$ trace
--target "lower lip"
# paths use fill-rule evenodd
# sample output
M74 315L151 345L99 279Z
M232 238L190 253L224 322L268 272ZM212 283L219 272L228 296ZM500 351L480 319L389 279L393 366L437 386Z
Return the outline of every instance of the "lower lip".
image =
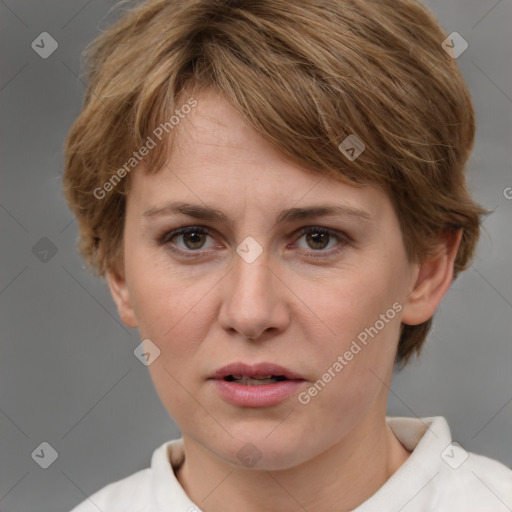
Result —
M211 379L216 389L224 399L233 404L242 407L268 407L278 404L291 395L297 393L298 389L306 382L303 380L289 380L261 385L246 385L228 381L221 379Z

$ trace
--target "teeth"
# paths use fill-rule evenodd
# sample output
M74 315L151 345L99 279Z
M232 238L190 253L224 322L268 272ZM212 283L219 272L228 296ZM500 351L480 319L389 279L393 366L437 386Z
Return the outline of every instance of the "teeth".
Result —
M278 382L277 378L272 378L272 376L268 377L261 377L251 378L234 375L232 380L240 384L247 385L263 385Z
M256 376L252 377L252 379L261 380L269 379L272 378L272 375L267 375L269 376ZM243 375L239 374L241 375L232 375L232 377L234 380L238 380L244 378Z

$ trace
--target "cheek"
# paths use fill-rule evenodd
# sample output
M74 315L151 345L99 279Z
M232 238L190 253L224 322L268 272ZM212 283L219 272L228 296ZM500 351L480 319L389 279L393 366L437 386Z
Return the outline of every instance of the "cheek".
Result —
M189 279L176 273L167 271L159 265L137 265L135 252L131 257L136 272L132 272L131 290L132 302L138 322L138 328L142 339L149 338L160 348L160 355L148 368L156 390L163 404L178 424L187 424L187 418L198 417L198 403L192 398L197 392L191 384L191 375L197 375L198 366L197 361L201 361L204 340L207 336L214 315L207 294L214 284L210 279ZM208 417L203 417L203 423L208 424Z
M171 268L159 262L144 265L141 261L150 260L146 255L140 256L134 251L125 263L131 270L130 294L141 338L150 338L160 349L160 356L157 361L170 373L181 378L189 371L197 357L201 355L202 345L213 325L217 312L212 303L218 276L205 274L201 276L194 275L193 269L180 269L175 266ZM167 380L169 377L163 369L159 374L159 379Z
M378 321L381 314L385 314L400 297L392 276L388 269L382 267L376 268L374 264L373 269L367 268L354 268L344 273L337 279L333 279L312 291L309 296L312 301L311 307L318 315L324 326L328 326L332 338L349 343L364 329L374 325Z
M315 352L318 356L316 366L317 371L316 379L300 398L301 407L305 407L307 416L317 418L311 427L318 436L327 436L326 441L335 442L344 435L369 411L384 389L383 382L387 382L393 367L400 323L392 310L387 322L379 331L380 323L375 328L375 323L380 320L380 308L376 307L374 316L364 309L365 304L361 304L361 314L353 315L348 312L339 313L336 325L334 317L330 320L338 335L336 339L324 340L323 346L317 346Z
M391 272L383 266L378 268L374 267L373 271L355 270L346 274L336 282L331 280L328 286L320 287L310 296L314 302L311 306L318 314L322 323L315 322L316 327L310 327L307 337L318 356L316 368L325 401L326 407L334 401L343 409L349 404L357 408L357 404L365 402L365 397L371 397L382 385L379 378L384 380L393 364L400 331L400 297ZM322 384L328 382L324 389Z

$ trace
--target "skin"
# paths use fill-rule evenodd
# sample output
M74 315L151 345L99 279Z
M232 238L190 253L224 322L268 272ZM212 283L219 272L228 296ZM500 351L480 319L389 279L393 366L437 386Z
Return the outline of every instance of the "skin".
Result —
M396 214L386 193L373 186L356 188L330 177L314 175L279 153L247 125L241 116L213 90L197 95L198 105L177 128L175 144L163 169L151 176L134 170L127 203L124 239L124 269L107 273L109 286L123 321L159 347L161 354L148 368L161 401L182 431L186 462L174 473L191 499L207 512L326 510L351 510L375 493L410 455L385 424L386 405L401 324L420 324L431 317L451 284L455 257L461 233L439 239L439 251L422 265L408 263ZM397 300L403 309L305 406L293 395L274 407L242 408L224 401L207 379L215 370L231 362L273 362L300 373L307 381L299 391L308 390L347 349L358 334L375 323ZM280 210L328 203L349 205L369 212L371 221L348 217L317 217L276 224ZM223 211L233 223L174 215L144 216L144 212L172 201L182 201ZM264 251L253 263L247 263L235 250L248 235L254 238ZM248 468L236 455L250 441L262 456L256 465ZM210 234L170 236L162 246L157 242L167 233L187 225L208 228ZM346 243L331 236L300 234L300 228L324 227L348 238ZM190 259L171 251L172 247L195 257Z

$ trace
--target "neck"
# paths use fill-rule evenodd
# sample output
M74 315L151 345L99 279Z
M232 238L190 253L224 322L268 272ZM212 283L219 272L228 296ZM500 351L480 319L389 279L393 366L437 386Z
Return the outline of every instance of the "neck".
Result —
M191 500L207 512L234 512L242 509L248 512L290 512L298 510L336 510L340 512L353 510L377 491L405 461L410 453L401 445L385 422L385 416L381 413L380 418L367 416L342 439L325 452L294 467L283 470L273 471L239 468L228 464L198 443L184 435L185 461L176 472L178 480Z

